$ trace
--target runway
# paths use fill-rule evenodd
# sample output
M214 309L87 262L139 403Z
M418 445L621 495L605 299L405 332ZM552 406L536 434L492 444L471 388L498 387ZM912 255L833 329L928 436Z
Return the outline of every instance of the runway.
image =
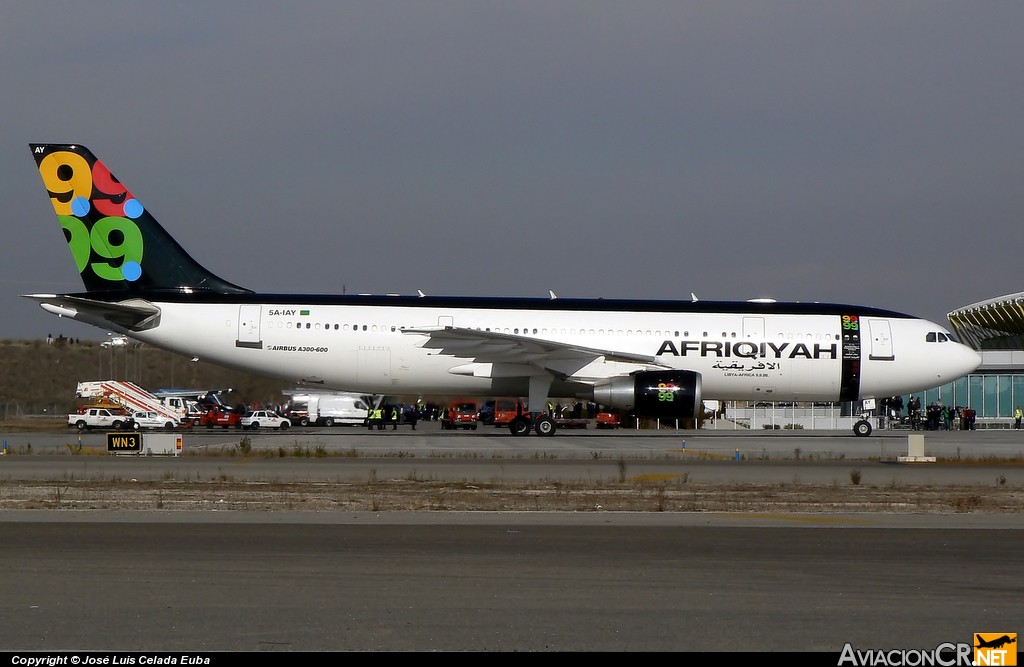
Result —
M820 651L838 654L848 642L857 650L931 649L945 642L970 643L975 632L1019 632L1024 612L1020 514L1011 512L909 512L862 514L715 512L473 512L219 511L0 510L0 591L0 650L205 651ZM402 478L414 466L425 477L579 480L584 475L618 480L622 465L642 471L679 469L705 482L776 484L774 480L837 479L846 486L850 467L928 482L961 481L980 469L978 483L991 487L999 474L1010 493L1021 494L1021 433L972 432L926 435L927 453L954 459L934 466L894 464L907 434L860 438L843 434L567 433L551 438L513 438L502 433L440 433L421 428L414 432L298 431L250 434L253 448L321 448L333 455L280 458L225 456L134 457L70 454L68 433L5 436L16 453L0 459L0 500L20 485L91 473L111 479L205 475L219 470L254 480L269 474L368 476ZM184 438L185 451L233 446L240 433L196 433Z
M767 527L754 520L707 522L635 515L623 517L493 515L468 518L450 514L364 516L323 523L307 513L295 520L173 517L61 518L2 524L0 586L4 593L0 650L217 651L824 651L838 654L847 642L859 650L932 649L946 642L970 642L975 632L1018 632L1024 613L1020 530L973 528L958 521L951 528L830 523Z

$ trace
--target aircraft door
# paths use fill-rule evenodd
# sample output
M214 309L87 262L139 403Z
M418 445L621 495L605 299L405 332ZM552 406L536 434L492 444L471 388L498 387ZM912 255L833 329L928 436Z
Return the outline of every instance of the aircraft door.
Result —
M261 333L260 334L261 305L248 305L242 304L239 308L238 329L236 343L236 347L262 348Z
M764 318L760 317L744 317L742 322L743 332L743 337L746 339L760 340L764 339L765 331L765 325Z
M869 360L875 360L894 361L894 356L890 321L883 319L868 319L869 331L871 337L869 355Z
M388 384L392 384L391 361L391 348L386 346L360 346L357 351L356 373L359 382Z

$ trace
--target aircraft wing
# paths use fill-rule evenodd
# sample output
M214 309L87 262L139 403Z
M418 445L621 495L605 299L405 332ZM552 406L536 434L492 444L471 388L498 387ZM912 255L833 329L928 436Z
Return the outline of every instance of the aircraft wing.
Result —
M70 295L42 294L22 295L37 301L43 309L55 314L102 327L112 327L130 331L137 331L153 327L161 311L145 300L134 298L118 302L111 302Z
M528 336L456 327L428 327L424 328L404 329L403 333L429 336L422 347L436 350L440 354L472 359L475 363L508 364L527 364L562 373L567 365L580 368L592 362L602 359L606 361L638 365L654 369L671 368L652 356L618 352L539 339Z

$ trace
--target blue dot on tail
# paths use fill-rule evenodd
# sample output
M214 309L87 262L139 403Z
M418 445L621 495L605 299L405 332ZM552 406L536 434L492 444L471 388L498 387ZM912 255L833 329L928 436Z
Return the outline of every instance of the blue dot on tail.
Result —
M75 197L71 203L71 209L74 216L78 217L82 217L88 214L90 209L90 204L87 198L81 197Z
M144 209L140 202L136 199L129 199L125 201L123 208L125 216L131 219L136 219L141 215Z
M125 280L132 282L136 281L141 277L142 271L141 265L137 262L133 261L126 261L122 267L122 274Z

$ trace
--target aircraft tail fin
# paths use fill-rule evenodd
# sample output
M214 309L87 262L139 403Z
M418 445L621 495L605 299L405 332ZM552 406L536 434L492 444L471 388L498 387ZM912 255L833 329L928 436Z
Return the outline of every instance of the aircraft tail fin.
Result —
M204 268L187 253L122 183L85 146L73 144L30 144L31 150L87 292L103 293L116 299L162 292L238 294L252 292L221 279Z

